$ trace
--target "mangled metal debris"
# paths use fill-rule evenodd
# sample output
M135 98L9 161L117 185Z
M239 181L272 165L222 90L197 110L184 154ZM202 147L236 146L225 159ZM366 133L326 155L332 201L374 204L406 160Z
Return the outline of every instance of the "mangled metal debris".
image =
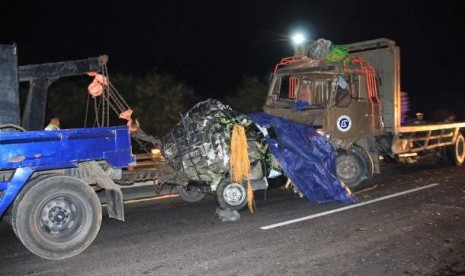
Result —
M253 190L264 189L268 188L267 178L278 175L284 170L297 190L312 201L321 202L337 200L347 202L354 202L354 199L337 178L334 168L334 148L319 137L315 130L304 129L289 122L281 121L276 125L277 119L264 114L253 114L245 115L234 111L228 106L215 99L209 99L197 104L184 114L178 124L167 134L161 138L163 155L176 173L167 173L162 181L175 183L182 188L180 194L183 198L191 194L192 198L186 198L190 201L195 201L202 198L199 194L211 191L216 192L219 205L222 209L240 210L247 205L247 183L251 183ZM249 176L241 182L232 180L230 163L232 150L231 145L232 131L236 125L244 126L247 142L247 152L251 166ZM271 137L262 127L267 127L272 132L280 137Z
M247 139L248 153L250 164L250 172L247 179L252 186L253 190L268 188L265 176L265 167L263 163L265 159L265 146L262 142L263 137L251 120L244 115L234 111L229 107L214 99L209 99L197 104L184 114L178 124L167 134L161 138L162 150L164 156L172 167L177 171L175 178L169 173L165 174L165 182L174 182L179 185L184 186L187 191L216 191L219 205L223 208L229 208L237 210L244 208L247 204L247 191L246 183L237 183L232 180L230 170L231 148L231 134L235 125L244 126Z
M263 158L255 142L259 142L258 134L251 129L252 122L244 115L236 112L216 99L209 99L197 104L183 115L179 123L167 134L161 138L164 156L174 165L186 175L189 180L211 182L213 190L225 176L229 174L229 168L231 133L234 124L240 124L246 127L249 141L249 155L252 164Z

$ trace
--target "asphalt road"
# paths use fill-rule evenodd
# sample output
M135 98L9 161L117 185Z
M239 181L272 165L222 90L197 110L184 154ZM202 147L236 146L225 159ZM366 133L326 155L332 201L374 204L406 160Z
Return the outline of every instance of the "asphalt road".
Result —
M100 232L93 244L80 255L66 260L50 261L37 257L25 249L5 222L0 223L0 275L465 275L465 167L439 167L430 162L410 165L383 165L383 174L374 177L375 188L356 194L362 204L352 205L337 203L315 204L279 188L267 191L265 201L263 192L256 195L256 211L252 214L247 211L240 212L241 219L234 222L222 222L215 213L216 203L212 195L199 203L187 203L176 197L154 200L126 203L126 222L121 222L104 217ZM303 217L309 219L266 230L261 228Z

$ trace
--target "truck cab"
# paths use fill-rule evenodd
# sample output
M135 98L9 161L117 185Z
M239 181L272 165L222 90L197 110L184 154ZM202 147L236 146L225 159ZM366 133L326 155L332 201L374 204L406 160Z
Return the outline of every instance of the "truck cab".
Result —
M338 147L347 149L351 144L365 136L373 134L374 130L372 123L373 120L367 87L366 79L359 73L352 74L344 71L344 67L324 61L303 58L293 60L291 64L276 70L264 108L264 112L281 117L285 117L295 122L310 125L319 130L332 140Z
M337 172L340 179L353 190L357 190L366 184L371 178L378 165L376 157L377 153L375 149L370 148L375 134L383 131L378 97L375 80L375 71L366 61L358 57L349 57L345 60L333 61L326 59L314 59L304 56L295 56L281 60L275 68L274 76L270 86L264 108L265 112L275 116L283 117L295 122L312 126L328 139L337 151Z

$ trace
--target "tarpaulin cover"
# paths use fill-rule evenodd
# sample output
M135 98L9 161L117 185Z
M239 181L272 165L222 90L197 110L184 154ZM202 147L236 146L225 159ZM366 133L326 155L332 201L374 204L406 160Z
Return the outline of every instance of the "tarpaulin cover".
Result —
M316 132L316 130L310 126L293 122L284 118L273 116L266 113L252 113L247 115L252 121L261 127L271 127L274 131L275 135L269 134L266 138L272 154L280 164L286 174L298 190L308 199L320 203L334 201L340 201L350 203L358 202L357 200L343 184L337 179L335 158L336 154L334 147L322 136Z

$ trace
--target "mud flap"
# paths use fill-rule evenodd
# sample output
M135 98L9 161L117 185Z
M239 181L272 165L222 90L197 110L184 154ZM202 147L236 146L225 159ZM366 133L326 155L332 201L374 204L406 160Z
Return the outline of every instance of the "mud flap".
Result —
M96 161L91 161L89 162L84 162L79 164L79 168L83 170L87 171L88 175L95 179L97 183L100 187L104 189L107 197L107 209L109 217L122 221L124 221L124 212L123 195L121 190L119 186L115 184L111 178L105 172Z
M105 188L105 192L107 197L107 210L110 218L113 218L122 221L124 221L124 212L123 199L123 195L121 191L118 186L118 189L111 189Z

